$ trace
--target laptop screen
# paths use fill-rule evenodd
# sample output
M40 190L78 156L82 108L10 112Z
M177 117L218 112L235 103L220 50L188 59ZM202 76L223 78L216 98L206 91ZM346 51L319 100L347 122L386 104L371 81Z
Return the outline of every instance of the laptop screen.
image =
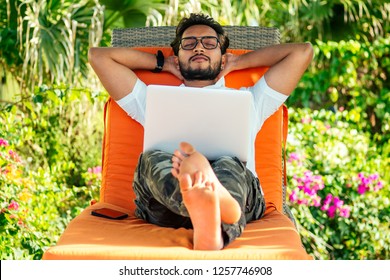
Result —
M199 88L156 85L149 85L147 89L146 107L144 131L144 151L155 150L161 150L172 153L179 147L179 143L184 141L190 143L210 160L226 155L238 157L243 162L247 161L250 142L250 129L252 96L249 91L222 89Z

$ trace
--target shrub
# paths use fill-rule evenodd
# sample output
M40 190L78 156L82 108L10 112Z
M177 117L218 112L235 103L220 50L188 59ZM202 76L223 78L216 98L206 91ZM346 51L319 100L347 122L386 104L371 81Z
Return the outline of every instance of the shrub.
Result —
M4 121L3 129L5 137L15 140L15 147L19 153L24 155L28 169L35 170L40 167L52 174L56 174L57 181L72 186L83 186L85 183L79 171L100 164L103 126L103 105L107 95L93 92L85 88L69 88L65 86L42 86L36 88L32 97L4 107L0 116Z
M390 93L390 36L379 38L371 43L362 43L358 41L322 42L318 40L314 46L315 56L310 68L305 73L294 93L287 102L289 106L309 107L313 109L332 108L336 110L344 109L349 112L348 117L358 125L360 129L369 132L376 141L382 145L390 140Z
M287 168L289 181L288 186L289 203L296 218L306 250L318 259L388 259L390 250L389 218L390 210L389 190L386 184L389 180L389 158L381 156L368 134L361 131L358 124L350 121L350 115L354 112L342 111L334 112L325 110L313 111L306 109L290 109L290 129L287 150L289 157L289 164Z
M1 109L0 118L2 124L0 131L0 254L1 259L40 259L44 251L50 246L54 245L67 224L87 206L91 200L98 200L101 178L99 164L101 156L102 122L102 96L94 96L87 90L83 89L79 90L62 87L52 88L42 87L37 90L32 98L21 103L12 104Z
M55 244L58 238L72 218L79 214L88 204L88 202L97 197L101 179L98 167L94 172L89 170L84 172L83 176L88 180L88 186L80 187L70 187L56 181L56 177L40 167L35 171L27 171L26 163L14 150L14 145L3 138L0 138L0 243L0 259L40 259L47 248Z

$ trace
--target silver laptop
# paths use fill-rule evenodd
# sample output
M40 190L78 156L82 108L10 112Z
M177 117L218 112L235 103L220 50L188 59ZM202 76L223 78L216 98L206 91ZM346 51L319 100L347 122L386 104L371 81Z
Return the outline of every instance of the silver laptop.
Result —
M171 153L179 147L179 143L183 141L191 143L198 151L202 153L211 161L221 156L237 156L242 162L247 162L250 142L251 102L252 96L249 91L222 89L213 89L155 85L148 85L147 90L144 133L144 151L154 150L158 149Z

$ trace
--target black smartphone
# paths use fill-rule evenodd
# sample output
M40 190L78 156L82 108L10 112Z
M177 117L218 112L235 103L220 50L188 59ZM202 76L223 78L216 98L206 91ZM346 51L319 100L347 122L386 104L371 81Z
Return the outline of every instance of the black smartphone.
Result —
M91 211L91 215L95 216L100 217L117 220L124 219L128 217L128 214L123 212L118 211L113 209L107 208L99 208L101 209L96 209Z

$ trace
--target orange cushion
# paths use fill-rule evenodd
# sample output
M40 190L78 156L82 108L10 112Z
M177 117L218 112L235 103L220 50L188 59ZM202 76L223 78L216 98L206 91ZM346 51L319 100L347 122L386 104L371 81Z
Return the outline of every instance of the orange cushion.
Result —
M105 131L103 149L103 171L102 175L103 181L100 196L100 201L110 203L134 211L135 207L134 202L135 195L132 189L133 174L143 145L143 127L128 116L111 98L106 104L105 117ZM283 194L282 189L282 139L283 109L282 107L266 121L257 137L255 146L256 154L256 170L263 188L267 205L266 213L276 209L282 213ZM255 68L232 72L226 76L226 86L236 88L252 86L265 72L267 68ZM139 78L147 84L181 85L181 81L172 75L164 72L157 74L147 71L136 71ZM173 54L170 48L159 48L151 47L139 49L153 53L161 49L166 57ZM230 50L237 55L247 52L244 50Z
M232 260L263 259L275 259L279 260L292 259L312 259L305 251L301 244L299 235L291 221L284 215L277 211L273 211L267 214L260 220L249 223L240 237L221 251L202 251L192 250L192 230L181 228L177 229L159 227L136 218L128 209L129 218L122 220L110 220L89 215L91 210L102 207L107 207L123 211L127 210L110 204L99 202L83 211L78 217L72 220L56 245L45 252L43 260L65 259L82 260L104 259L108 260L113 259L119 260L132 259L188 259L192 260L201 259L228 259Z

